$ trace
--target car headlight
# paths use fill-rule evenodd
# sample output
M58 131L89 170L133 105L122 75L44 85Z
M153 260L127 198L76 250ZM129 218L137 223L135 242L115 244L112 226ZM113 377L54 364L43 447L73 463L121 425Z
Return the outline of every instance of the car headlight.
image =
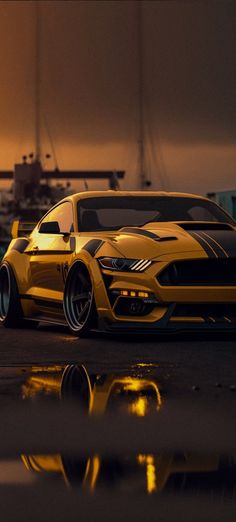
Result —
M103 269L107 269L109 270L127 272L127 271L142 272L151 265L152 261L145 259L131 259L121 258L105 257L101 257L103 258L98 258L98 261L100 265Z

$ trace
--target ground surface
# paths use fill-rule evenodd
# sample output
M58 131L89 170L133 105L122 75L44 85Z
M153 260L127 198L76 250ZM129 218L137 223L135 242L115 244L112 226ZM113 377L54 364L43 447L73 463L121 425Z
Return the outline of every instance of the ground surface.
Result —
M71 335L66 328L40 325L36 330L24 329L10 331L0 326L0 400L1 416L0 439L0 496L3 521L42 520L42 513L35 506L43 505L44 521L75 521L79 517L81 521L100 520L119 522L124 519L145 522L156 518L168 522L172 520L222 521L226 522L235 520L235 478L236 474L235 443L236 371L236 336L195 334L159 337L140 336L136 337L95 335L89 339L79 339ZM226 462L233 466L225 471L217 472L218 482L211 483L211 472L203 486L204 474L198 485L193 484L191 491L194 496L189 496L184 474L180 490L176 489L171 496L145 496L145 469L142 475L142 490L137 475L122 475L117 482L116 489L98 489L93 497L81 488L64 489L64 481L59 482L53 475L50 481L41 474L30 474L21 461L19 454L52 454L69 449L73 454L81 448L82 453L91 438L95 453L103 454L99 444L108 452L109 443L120 451L120 442L127 440L126 456L136 442L136 452L146 453L145 444L151 442L151 449L157 456L157 478L166 457L160 454L160 447L167 448L168 459L182 449L182 456L188 460L191 450L200 460L199 469L203 471L199 449L206 457L214 451L217 456L217 463ZM137 431L135 426L112 421L105 419L105 425L94 425L94 430L86 424L82 425L76 411L38 410L28 413L17 400L28 374L37 367L36 371L45 372L46 382L54 386L51 373L47 382L47 366L57 368L69 364L84 365L89 375L106 376L114 375L135 376L156 381L160 392L163 406L156 420L160 423L154 426L147 423ZM190 474L195 469L188 465L187 470ZM87 425L87 433L81 436ZM68 431L68 425L74 428ZM41 443L46 450L42 450Z
M236 336L217 335L201 336L194 334L167 337L150 337L146 335L142 337L112 337L95 335L89 339L79 339L71 335L66 328L45 326L41 326L35 330L11 330L0 327L0 366L20 366L37 364L72 363L84 364L89 372L100 373L116 372L121 373L131 371L138 366L142 373L150 373L157 378L167 391L175 390L176 393L187 394L198 391L202 394L217 393L232 394L236 383Z

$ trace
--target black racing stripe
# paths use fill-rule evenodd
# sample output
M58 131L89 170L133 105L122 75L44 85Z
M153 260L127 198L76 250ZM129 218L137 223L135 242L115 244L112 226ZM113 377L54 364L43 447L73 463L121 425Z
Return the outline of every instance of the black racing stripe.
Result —
M70 247L71 251L75 251L76 247L76 240L74 236L70 237Z
M204 232L202 231L201 233L203 236L208 242L216 252L219 258L228 258L229 256L228 254L220 244L219 242L212 237L211 231Z
M236 257L236 231L215 231L209 230L211 231L206 231L207 234L220 245L221 248L227 253L229 257Z
M215 251L209 244L204 237L203 239L199 231L198 232L188 231L188 232L201 246L204 250L210 259L211 258L217 258L218 256Z
M131 233L144 236L155 240L160 239L160 236L151 232L147 230L142 230L138 228L132 227L125 227L121 229L120 228L119 232L124 232Z
M126 232L135 234L150 238L151 239L157 242L162 241L170 241L179 239L175 236L166 236L162 237L147 230L145 230L133 227L125 227L121 229L120 228L119 232Z
M97 252L104 242L104 241L96 239L92 239L94 240L87 241L89 242L84 245L83 249L90 253L90 254L93 258Z
M24 252L28 255L39 256L43 255L46 256L56 256L68 254L72 254L73 252L70 250L42 250L38 249L40 250L29 250L26 252Z

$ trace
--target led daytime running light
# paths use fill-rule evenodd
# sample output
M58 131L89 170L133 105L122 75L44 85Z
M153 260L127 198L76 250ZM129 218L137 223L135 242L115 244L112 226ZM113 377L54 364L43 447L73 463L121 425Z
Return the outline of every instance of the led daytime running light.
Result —
M152 263L152 261L143 259L138 259L140 260L135 259L117 258L108 257L104 257L102 258L98 258L98 261L101 267L104 269L116 271L125 271L142 272L148 268Z

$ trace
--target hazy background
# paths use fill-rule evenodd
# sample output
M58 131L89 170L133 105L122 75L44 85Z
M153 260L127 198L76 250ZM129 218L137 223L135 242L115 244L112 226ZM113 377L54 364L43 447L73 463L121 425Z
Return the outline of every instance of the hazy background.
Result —
M143 41L142 52L145 147L145 171L154 188L200 192L236 187L236 1L149 1L142 1L142 21ZM42 148L44 153L51 152L51 141L54 146L58 164L61 169L126 169L124 188L138 188L140 183L138 157L139 119L139 77L140 67L138 37L138 11L140 3L136 1L50 1L39 1L41 28L41 102ZM0 169L11 169L16 161L20 161L22 154L34 149L35 36L35 1L1 1L0 3ZM48 169L55 164L49 159ZM90 188L96 188L95 184L89 183Z

